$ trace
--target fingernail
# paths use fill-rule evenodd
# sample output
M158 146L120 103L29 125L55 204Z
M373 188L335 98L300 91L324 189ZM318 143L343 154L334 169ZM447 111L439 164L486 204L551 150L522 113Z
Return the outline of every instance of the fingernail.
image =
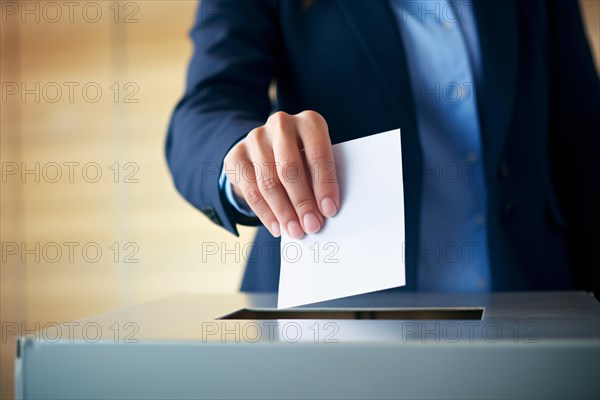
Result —
M336 205L332 199L328 197L327 197L322 200L321 204L322 210L325 216L328 217L332 217L336 214L337 210L337 206Z
M321 223L314 213L308 213L306 214L305 214L303 219L305 231L310 234L317 232L321 228Z
M294 239L299 239L303 237L304 235L304 231L303 231L301 226L300 225L297 221L293 220L294 221L290 221L287 225L287 230L289 235Z
M279 237L281 233L280 232L280 227L278 222L277 221L273 221L270 225L271 229L271 232L274 237Z

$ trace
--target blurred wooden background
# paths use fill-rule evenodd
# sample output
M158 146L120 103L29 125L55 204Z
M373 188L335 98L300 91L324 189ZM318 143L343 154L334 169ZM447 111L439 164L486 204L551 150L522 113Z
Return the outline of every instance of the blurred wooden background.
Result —
M2 327L0 367L0 399L13 397L14 328L32 330L47 323L69 321L118 307L180 292L237 292L245 259L229 254L224 261L217 255L202 259L202 243L214 242L229 249L242 248L252 241L254 229L242 229L240 239L215 226L180 198L173 186L165 163L163 146L169 116L183 89L185 69L192 50L188 35L198 3L190 0L140 1L75 1L71 10L62 2L2 1L0 79L2 83L0 154L2 164L1 209L0 311ZM598 66L600 63L600 1L583 0L586 23ZM23 168L34 170L39 162L39 177L32 172L22 176ZM73 165L73 182L69 182L69 165ZM57 164L61 168L62 177L56 181ZM98 167L103 177L93 183ZM96 101L96 88L101 88L102 96ZM99 247L103 254L98 257L94 252ZM75 250L70 260L69 246Z

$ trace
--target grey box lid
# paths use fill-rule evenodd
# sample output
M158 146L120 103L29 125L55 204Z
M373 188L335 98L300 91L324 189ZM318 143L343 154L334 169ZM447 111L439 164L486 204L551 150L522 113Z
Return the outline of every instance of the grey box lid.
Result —
M561 292L545 293L500 293L468 295L385 292L359 296L302 307L307 310L348 310L439 308L483 308L482 320L277 320L221 320L215 319L240 309L273 310L277 299L272 295L207 296L186 294L125 308L76 321L69 327L62 325L61 334L18 341L21 355L17 360L17 387L20 398L485 398L599 398L600 389L600 304L588 293Z

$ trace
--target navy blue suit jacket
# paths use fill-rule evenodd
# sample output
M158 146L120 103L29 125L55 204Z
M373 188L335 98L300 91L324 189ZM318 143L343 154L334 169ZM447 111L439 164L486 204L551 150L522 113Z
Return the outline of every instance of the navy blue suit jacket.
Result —
M316 0L307 7L302 0L203 1L191 34L196 48L188 72L186 92L173 114L166 145L167 159L177 188L185 198L217 224L237 235L236 224L252 224L258 221L242 216L223 198L218 182L224 156L231 147L252 129L263 124L275 108L292 114L309 109L322 113L328 124L333 144L401 127L405 190L407 286L401 290L414 290L418 252L419 222L422 167L422 158L405 56L399 30L387 1ZM596 250L599 243L600 203L597 157L600 151L600 87L576 1L473 0L473 7L480 39L483 79L476 83L488 197L488 238L494 290L553 289L600 289L599 265ZM279 273L279 242L260 226L241 289L249 291L277 291ZM268 89L272 80L277 82L277 105L270 104Z

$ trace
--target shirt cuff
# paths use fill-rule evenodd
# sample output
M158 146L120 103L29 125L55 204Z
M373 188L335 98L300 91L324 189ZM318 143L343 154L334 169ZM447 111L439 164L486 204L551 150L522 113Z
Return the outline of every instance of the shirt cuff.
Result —
M249 217L257 217L245 200L239 199L237 195L233 192L233 186L226 176L224 167L223 167L219 181L220 187L224 190L225 196L228 202L239 212L243 215Z

